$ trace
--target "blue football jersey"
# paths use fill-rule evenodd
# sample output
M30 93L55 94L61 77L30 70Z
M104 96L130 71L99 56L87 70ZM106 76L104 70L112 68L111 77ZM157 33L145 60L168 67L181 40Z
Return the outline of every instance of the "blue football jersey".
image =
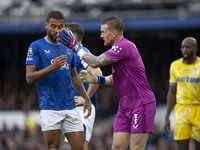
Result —
M71 80L71 68L75 67L75 60L74 58L75 54L69 49L63 45L61 44L54 44L50 42L45 38L42 38L31 43L31 44L28 51L26 59L26 65L34 65L38 67L38 70L41 70L50 65L54 62L55 58L61 55L66 55L67 57L67 63L58 69L53 71L43 79L37 82L37 87L39 102L39 106L41 110L66 110L72 109L76 107L75 104L74 97L73 88Z
M76 53L75 55L76 69L78 73L79 74L81 70L86 70L88 68L88 64L82 60L80 58ZM91 98L91 103L95 105L93 106L96 106L97 97L97 93L95 92ZM89 84L87 83L83 83L84 86L86 91L88 90ZM80 96L80 95L74 88L74 92L76 96ZM87 52L90 53L90 51L85 47L82 48Z

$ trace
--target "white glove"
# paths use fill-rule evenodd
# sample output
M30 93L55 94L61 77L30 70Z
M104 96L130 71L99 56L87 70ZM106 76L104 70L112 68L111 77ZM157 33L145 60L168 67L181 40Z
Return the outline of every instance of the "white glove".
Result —
M80 77L81 82L91 83L96 84L98 84L98 79L96 75L92 72L88 70L89 71L85 70L81 70L79 74L79 79Z

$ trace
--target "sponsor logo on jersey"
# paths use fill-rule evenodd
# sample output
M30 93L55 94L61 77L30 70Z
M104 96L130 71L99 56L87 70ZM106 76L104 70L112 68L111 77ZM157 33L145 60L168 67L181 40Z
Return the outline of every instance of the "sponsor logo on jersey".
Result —
M64 64L64 65L60 67L60 70L64 70L65 69L69 70L69 64L68 63Z
M200 82L200 78L186 77L181 77L177 78L177 81L180 82L184 82L195 83L199 83Z
M69 70L69 64L68 63L64 64L64 65L60 67L60 70L65 70L63 69ZM51 62L51 64L56 60L54 59L52 59Z
M33 61L33 58L31 56L30 58L26 58L26 61Z

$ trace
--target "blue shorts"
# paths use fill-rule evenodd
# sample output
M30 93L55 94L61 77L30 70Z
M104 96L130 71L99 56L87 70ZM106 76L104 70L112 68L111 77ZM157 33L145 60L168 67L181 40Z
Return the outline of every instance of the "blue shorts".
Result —
M118 111L117 115L116 115L114 127L114 132L128 132L132 134L141 133L154 133L154 122L156 110L156 102L152 102L145 105L143 105L133 110L126 112L122 112Z

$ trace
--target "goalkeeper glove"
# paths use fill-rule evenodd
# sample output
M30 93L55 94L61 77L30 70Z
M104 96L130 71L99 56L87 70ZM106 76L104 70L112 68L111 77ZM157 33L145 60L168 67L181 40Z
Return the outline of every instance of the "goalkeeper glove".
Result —
M65 29L63 29L59 31L57 37L58 35L58 37L57 41L61 43L67 47L71 49L75 52L77 53L81 48L82 50L82 46L76 42L75 38L70 30L68 33Z
M97 84L106 84L106 80L108 84L108 80L110 82L108 78L107 80L105 79L109 77L99 76L97 76L92 72L90 70L86 71L88 70L81 70L79 76L79 77L82 83L83 82Z
M82 83L83 82L89 83L98 84L98 79L96 75L92 72L88 70L89 71L85 70L81 70L79 76L79 77Z

